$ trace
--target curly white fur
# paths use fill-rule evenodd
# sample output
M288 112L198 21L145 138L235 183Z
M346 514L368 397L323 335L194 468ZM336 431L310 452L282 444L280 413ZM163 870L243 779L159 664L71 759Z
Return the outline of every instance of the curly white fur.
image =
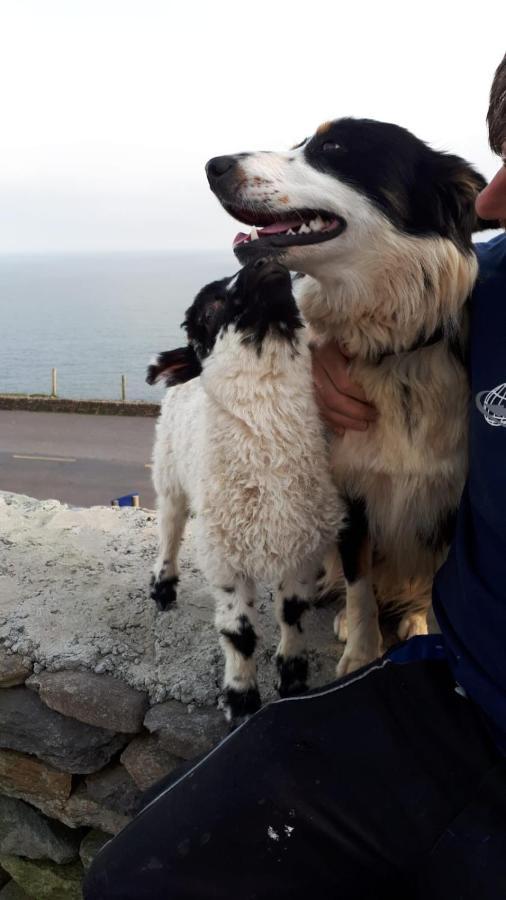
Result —
M291 342L270 334L265 338L260 354L232 328L220 332L211 355L206 359L201 377L167 391L157 426L153 473L160 513L160 552L155 568L155 583L174 585L177 579L177 552L190 508L196 515L195 537L198 562L216 598L216 623L225 653L225 709L229 719L251 711L259 702L253 653L256 641L254 617L255 581L274 585L276 610L282 633L277 657L282 693L303 689L307 668L300 619L313 596L316 574L326 549L334 543L344 515L330 473L327 445L313 393L309 347L304 330Z

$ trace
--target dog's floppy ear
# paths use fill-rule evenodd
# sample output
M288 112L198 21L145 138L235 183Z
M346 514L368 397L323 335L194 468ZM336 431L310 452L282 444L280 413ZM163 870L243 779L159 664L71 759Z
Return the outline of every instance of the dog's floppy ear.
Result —
M150 364L147 370L146 382L151 385L163 379L168 387L184 383L200 375L202 368L201 364L192 346L186 346L177 349L160 353L154 363Z
M473 232L499 227L499 222L485 222L476 214L475 207L476 196L486 187L486 179L467 162L463 159L457 156L446 154L440 156L441 167L438 173L437 184L439 198L441 203L440 214L444 219L450 217L456 237L462 238L466 241L470 241Z

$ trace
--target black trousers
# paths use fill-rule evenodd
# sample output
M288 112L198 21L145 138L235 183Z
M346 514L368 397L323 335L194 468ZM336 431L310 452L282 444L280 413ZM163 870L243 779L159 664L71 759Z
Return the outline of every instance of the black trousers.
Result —
M84 900L236 900L308 900L413 900L417 898L461 900L506 900L506 770L477 709L457 692L446 662L427 661L399 664L382 660L325 688L268 705L199 762L155 792L158 796L97 856L85 883Z

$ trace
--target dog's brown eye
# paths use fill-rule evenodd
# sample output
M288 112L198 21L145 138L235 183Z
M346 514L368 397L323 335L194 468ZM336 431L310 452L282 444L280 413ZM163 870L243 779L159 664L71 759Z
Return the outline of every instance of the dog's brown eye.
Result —
M330 152L340 150L341 148L339 144L335 142L328 141L323 143L321 149L325 152Z

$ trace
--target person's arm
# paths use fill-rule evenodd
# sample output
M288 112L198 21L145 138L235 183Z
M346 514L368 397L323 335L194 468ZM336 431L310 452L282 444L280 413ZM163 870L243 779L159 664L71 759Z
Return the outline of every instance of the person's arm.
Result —
M348 429L363 431L367 429L369 423L375 420L377 416L376 409L368 403L362 388L349 379L349 358L344 355L336 341L321 347L315 347L312 352L313 366L313 375L317 400L322 416L332 430L341 435Z

